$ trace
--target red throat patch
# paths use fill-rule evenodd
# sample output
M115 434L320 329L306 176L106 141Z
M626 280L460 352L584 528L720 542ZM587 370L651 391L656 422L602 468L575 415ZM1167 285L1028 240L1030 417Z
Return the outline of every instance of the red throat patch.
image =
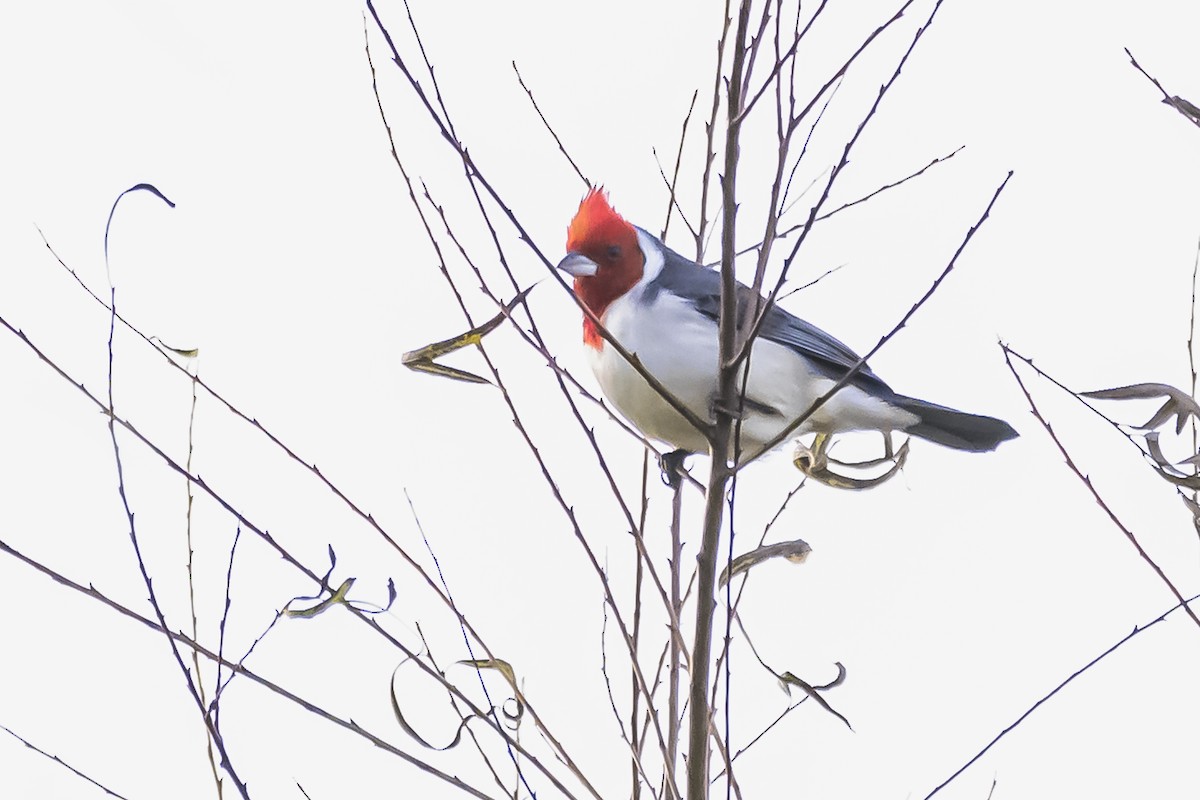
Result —
M610 304L625 294L641 280L643 273L644 257L639 247L636 229L612 208L603 189L595 187L585 196L568 228L567 251L585 255L598 265L595 275L574 278L575 293L593 313L602 320ZM583 336L585 344L598 350L603 347L603 339L593 322L585 316L583 323Z

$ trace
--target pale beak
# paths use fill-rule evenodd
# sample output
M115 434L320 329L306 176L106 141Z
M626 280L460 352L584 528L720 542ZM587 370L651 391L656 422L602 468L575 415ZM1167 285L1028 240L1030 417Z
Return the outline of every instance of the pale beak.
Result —
M583 277L594 276L598 269L598 265L589 258L579 253L574 252L570 252L558 263L557 268L575 277Z

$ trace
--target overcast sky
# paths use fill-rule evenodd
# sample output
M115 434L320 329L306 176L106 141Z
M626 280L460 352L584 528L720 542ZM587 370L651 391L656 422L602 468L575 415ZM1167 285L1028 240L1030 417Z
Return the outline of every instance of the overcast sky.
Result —
M1169 90L1200 103L1199 7L1176 2L1072 4L947 2L859 143L830 203L843 204L964 146L948 163L816 228L792 270L797 283L842 266L787 307L865 352L926 292L1010 169L1016 173L948 280L871 365L899 392L1011 421L1022 437L990 455L961 454L916 441L903 474L870 493L806 486L776 525L771 540L805 538L814 551L805 565L767 564L753 574L740 613L765 659L816 684L848 670L828 699L855 729L806 703L737 762L745 797L924 797L1055 685L1176 601L1066 466L1004 364L1000 339L1076 390L1154 380L1188 388L1188 323L1200 220L1200 135L1129 62L1125 47ZM138 182L154 183L177 207L144 193L125 197L113 221L108 255L120 313L172 347L199 349L199 375L328 477L422 563L430 563L404 492L410 497L459 606L497 654L513 664L530 699L605 798L629 794L629 765L601 678L602 589L498 391L404 371L400 353L466 329L389 151L364 50L364 8L356 3L21 3L0 16L0 314L92 393L107 395L109 318L47 251L37 230L94 291L107 296L103 229L115 196ZM672 164L693 91L707 110L721 10L719 3L414 3L412 8L462 142L553 263L585 187L538 120L511 67L514 60L572 156L630 221L659 231L668 203L653 153ZM164 640L7 556L1 557L0 723L128 798L214 797L200 720ZM1014 798L1195 797L1200 629L1179 613L1119 650L1049 701L939 796ZM129 540L105 416L10 332L0 329L0 540L146 614L150 608ZM319 574L337 549L335 580L358 578L352 597L383 604L392 578L400 598L379 623L415 649L419 623L441 665L468 657L455 621L371 527L255 430L202 393L195 417L193 467L221 496ZM222 724L234 763L256 797L327 797L456 796L448 786L239 678L225 697ZM424 752L395 724L386 686L402 656L340 608L312 620L282 620L245 665L496 796L499 792L470 752ZM632 609L633 556L627 526L544 362L506 325L488 339L489 352L627 612ZM1200 591L1196 534L1185 506L1114 429L1045 381L1031 380L1034 397L1077 463L1186 597ZM493 287L508 287L461 170L368 23L380 91L401 158L446 212ZM121 435L125 480L147 561L172 629L189 629L185 481L133 437ZM175 460L187 459L191 382L139 339L118 328L113 369L116 410ZM924 2L850 71L794 180L798 190L823 177L931 6ZM247 530L235 558L226 651L240 656L287 600L314 587ZM236 519L204 495L192 508L201 639L215 646ZM800 79L816 86L892 9L888 3L833 2L802 53ZM103 792L0 732L0 795L99 798ZM742 749L789 701L743 646L733 652L733 748ZM748 548L800 477L784 454L747 469L739 483L735 524ZM547 280L529 305L556 359L593 392L573 302ZM766 124L744 140L739 242L754 242L776 147ZM591 402L581 406L626 496L639 499L643 447ZM404 669L400 685L431 739L448 740L456 724L437 687ZM647 541L660 564L667 553L669 493L651 474ZM704 150L697 116L684 151L680 200L696 210ZM502 224L503 250L521 286L545 276L546 266ZM379 2L403 56L419 64L402 3ZM477 319L495 312L461 258L450 267ZM628 702L628 668L610 618L606 650L619 703ZM690 491L684 513L688 563L700 531L701 497ZM1120 422L1143 423L1154 406L1108 406ZM564 776L528 720L520 739ZM663 625L655 618L643 661L652 669ZM695 251L676 218L667 239L679 250ZM482 357L468 350L451 363L484 372ZM1188 456L1188 436L1164 442L1173 458ZM449 677L479 693L476 679L460 665ZM545 778L529 778L540 797L555 796Z

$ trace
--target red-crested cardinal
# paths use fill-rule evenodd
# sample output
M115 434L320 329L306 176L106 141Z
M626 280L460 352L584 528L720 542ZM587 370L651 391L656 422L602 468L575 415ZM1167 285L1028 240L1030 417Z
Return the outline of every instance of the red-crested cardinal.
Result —
M644 368L700 420L712 420L717 381L720 274L679 255L645 230L633 226L612 209L603 190L591 190L568 227L567 254L557 266L574 277L574 292L619 343L638 358ZM751 352L741 413L740 442L743 453L756 453L805 412L861 359L847 345L777 306L770 307ZM967 413L898 394L865 366L794 432L834 433L853 430L900 431L952 448L976 452L989 451L1019 434L1000 419ZM612 405L647 436L687 452L708 453L708 440L653 389L628 361L601 337L594 324L585 316L582 335L598 382ZM750 306L751 289L739 283L740 307Z

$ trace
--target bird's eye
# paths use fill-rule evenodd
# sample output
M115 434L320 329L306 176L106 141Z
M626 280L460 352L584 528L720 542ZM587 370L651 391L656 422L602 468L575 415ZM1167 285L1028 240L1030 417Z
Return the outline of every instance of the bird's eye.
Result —
M610 260L615 260L619 258L621 254L621 247L618 245L612 245L608 247L606 254Z

